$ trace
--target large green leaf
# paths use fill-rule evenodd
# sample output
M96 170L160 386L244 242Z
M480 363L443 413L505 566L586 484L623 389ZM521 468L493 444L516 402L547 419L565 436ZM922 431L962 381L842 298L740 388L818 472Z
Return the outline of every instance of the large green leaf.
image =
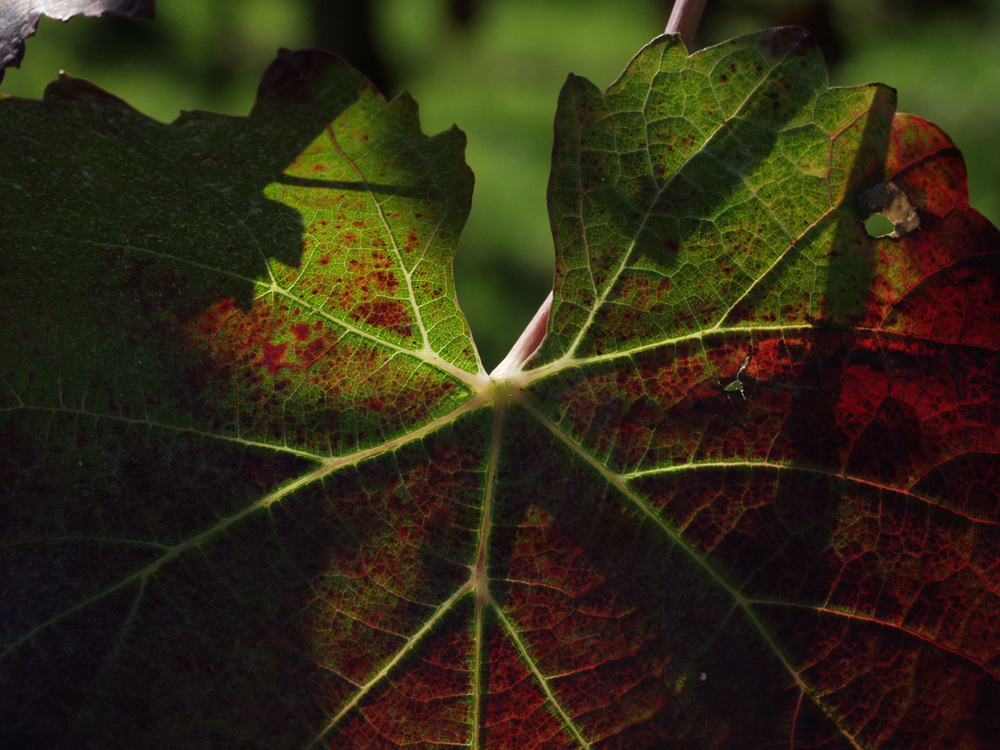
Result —
M558 265L546 338L531 360L513 356L487 377L458 308L450 267L473 187L458 131L424 137L408 97L387 104L355 71L323 53L286 53L269 69L249 118L190 113L168 127L154 123L85 82L61 79L40 102L0 99L1 191L0 513L3 605L0 663L0 742L41 747L200 747L989 748L998 734L1000 443L1000 234L968 205L962 157L936 127L894 112L894 92L879 85L829 90L821 57L805 32L781 28L688 55L674 36L653 40L605 94L571 76L559 101L549 196ZM869 238L863 222L874 208L895 217L899 236Z

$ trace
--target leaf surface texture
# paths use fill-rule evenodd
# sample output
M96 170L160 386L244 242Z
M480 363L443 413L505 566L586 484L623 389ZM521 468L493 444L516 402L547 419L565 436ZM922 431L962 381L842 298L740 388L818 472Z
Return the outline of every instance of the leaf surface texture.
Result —
M0 99L6 181L0 216L3 353L0 357L0 557L5 605L0 624L0 736L42 747L505 748L990 748L998 733L1000 364L999 232L969 205L962 156L933 124L895 112L895 92L878 84L831 90L815 43L802 30L777 28L689 55L674 36L654 39L605 93L571 75L558 100L549 199L557 263L548 335L524 368L486 375L457 302L450 264L473 192L460 131L424 136L408 96L387 103L357 72L325 53L283 53L267 72L248 118L189 113L170 125L156 124L92 85L63 76L40 102ZM919 215L918 229L876 239L865 232L873 188L888 181Z

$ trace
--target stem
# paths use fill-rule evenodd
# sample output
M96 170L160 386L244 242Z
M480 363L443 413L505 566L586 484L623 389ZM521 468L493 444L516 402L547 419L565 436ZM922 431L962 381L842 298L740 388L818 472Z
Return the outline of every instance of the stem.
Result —
M508 376L520 371L522 366L526 362L539 346L545 334L554 292L550 292L546 299L503 361L499 364L491 374L491 377L498 378Z
M702 16L707 0L675 0L671 14L665 29L666 33L679 33L688 51L692 51L694 37Z

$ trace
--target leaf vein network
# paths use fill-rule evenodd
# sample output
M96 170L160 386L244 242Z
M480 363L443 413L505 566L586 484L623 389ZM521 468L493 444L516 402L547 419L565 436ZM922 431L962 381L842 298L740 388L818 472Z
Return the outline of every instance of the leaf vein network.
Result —
M930 637L905 626L900 622L893 622L849 611L847 609L822 605L812 605L780 600L754 599L748 599L752 604L797 609L804 609L835 617L840 617L870 623L881 627L885 627L915 639L930 647L952 655L982 671L985 677L996 677L995 673L988 668L987 664L996 654L982 660L978 660L959 650L935 641Z
M674 529L668 524L634 491L627 485L623 476L615 474L543 414L521 393L519 401L531 413L559 440L590 465L611 485L648 519L662 530L670 541L681 550L727 594L757 632L764 643L780 662L786 672L794 682L834 724L843 735L854 742L837 719L819 699L818 695L808 686L776 643L749 600L732 584Z
M658 189L643 214L642 219L619 263L618 267L611 277L604 282L604 290L592 307L585 322L581 326L579 333L569 347L563 358L572 358L593 322L597 313L603 306L617 281L625 270L641 235L655 207L664 193L681 174L684 169L703 149L698 149L692 153ZM737 107L733 114L723 119L713 132L704 141L710 141L732 120L738 117L742 109L756 92L769 79L770 74L760 80ZM788 57L786 52L774 66L775 68ZM584 192L582 183L579 191ZM720 323L726 318L724 315Z
M382 666L369 681L359 688L355 693L327 723L306 746L305 750L315 747L358 705L363 698L386 679L395 666L429 634L433 627L454 605L460 598L472 590L472 584L470 580L457 589L450 597L440 604L420 628L410 636L402 647L390 658Z
M417 429L373 447L340 457L322 457L298 451L297 455L319 460L319 465L244 508L183 541L171 546L160 545L164 551L158 558L93 595L50 617L11 642L3 644L0 659L30 640L38 633L79 611L136 582L142 585L161 568L188 551L207 543L231 526L260 510L266 509L291 494L339 469L391 452L408 443L422 439L466 413L486 403L490 397L486 394L478 394L447 414ZM245 445L279 451L279 447L199 432L190 428L171 428L179 431L196 433ZM28 409L51 412L72 410L26 406L12 409ZM129 419L122 417L107 417L114 419L148 425L146 421ZM105 417L106 415L94 414L87 416Z
M573 736L583 750L591 750L591 745L585 738L582 732L567 710L558 699L547 678L542 672L539 666L532 656L527 645L521 637L519 632L490 594L487 598L488 603L494 610L502 626L510 638L553 709L557 714L565 727Z
M382 227L387 235L400 270L406 281L409 300L416 319L417 326L421 333L424 350L431 351L430 344L412 283L412 273L407 269L394 234L381 206L364 175L356 162L342 149L330 123L326 129L335 149L347 162L367 189L367 193L379 216Z

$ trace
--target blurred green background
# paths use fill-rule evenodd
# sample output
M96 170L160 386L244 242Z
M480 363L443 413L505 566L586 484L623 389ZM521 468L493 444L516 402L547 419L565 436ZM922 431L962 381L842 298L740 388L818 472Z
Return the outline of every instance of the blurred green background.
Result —
M545 200L554 110L559 90L569 71L589 78L602 88L610 84L638 49L665 28L671 0L224 0L160 0L154 20L137 22L108 17L57 22L42 19L37 36L29 39L22 69L8 69L0 92L37 98L60 69L100 85L152 117L169 123L181 110L204 109L239 115L249 112L258 79L279 47L325 47L343 55L371 78L389 98L406 88L419 101L424 132L435 133L456 123L468 134L467 160L477 176L473 210L455 261L459 296L488 370L504 355L551 288L553 261ZM834 86L880 81L898 89L900 110L915 113L940 125L964 152L969 169L972 203L995 223L1000 223L1000 150L991 142L1000 130L1000 108L993 99L1000 88L1000 0L709 0L696 43L700 48L768 25L805 25L818 37L828 61Z

